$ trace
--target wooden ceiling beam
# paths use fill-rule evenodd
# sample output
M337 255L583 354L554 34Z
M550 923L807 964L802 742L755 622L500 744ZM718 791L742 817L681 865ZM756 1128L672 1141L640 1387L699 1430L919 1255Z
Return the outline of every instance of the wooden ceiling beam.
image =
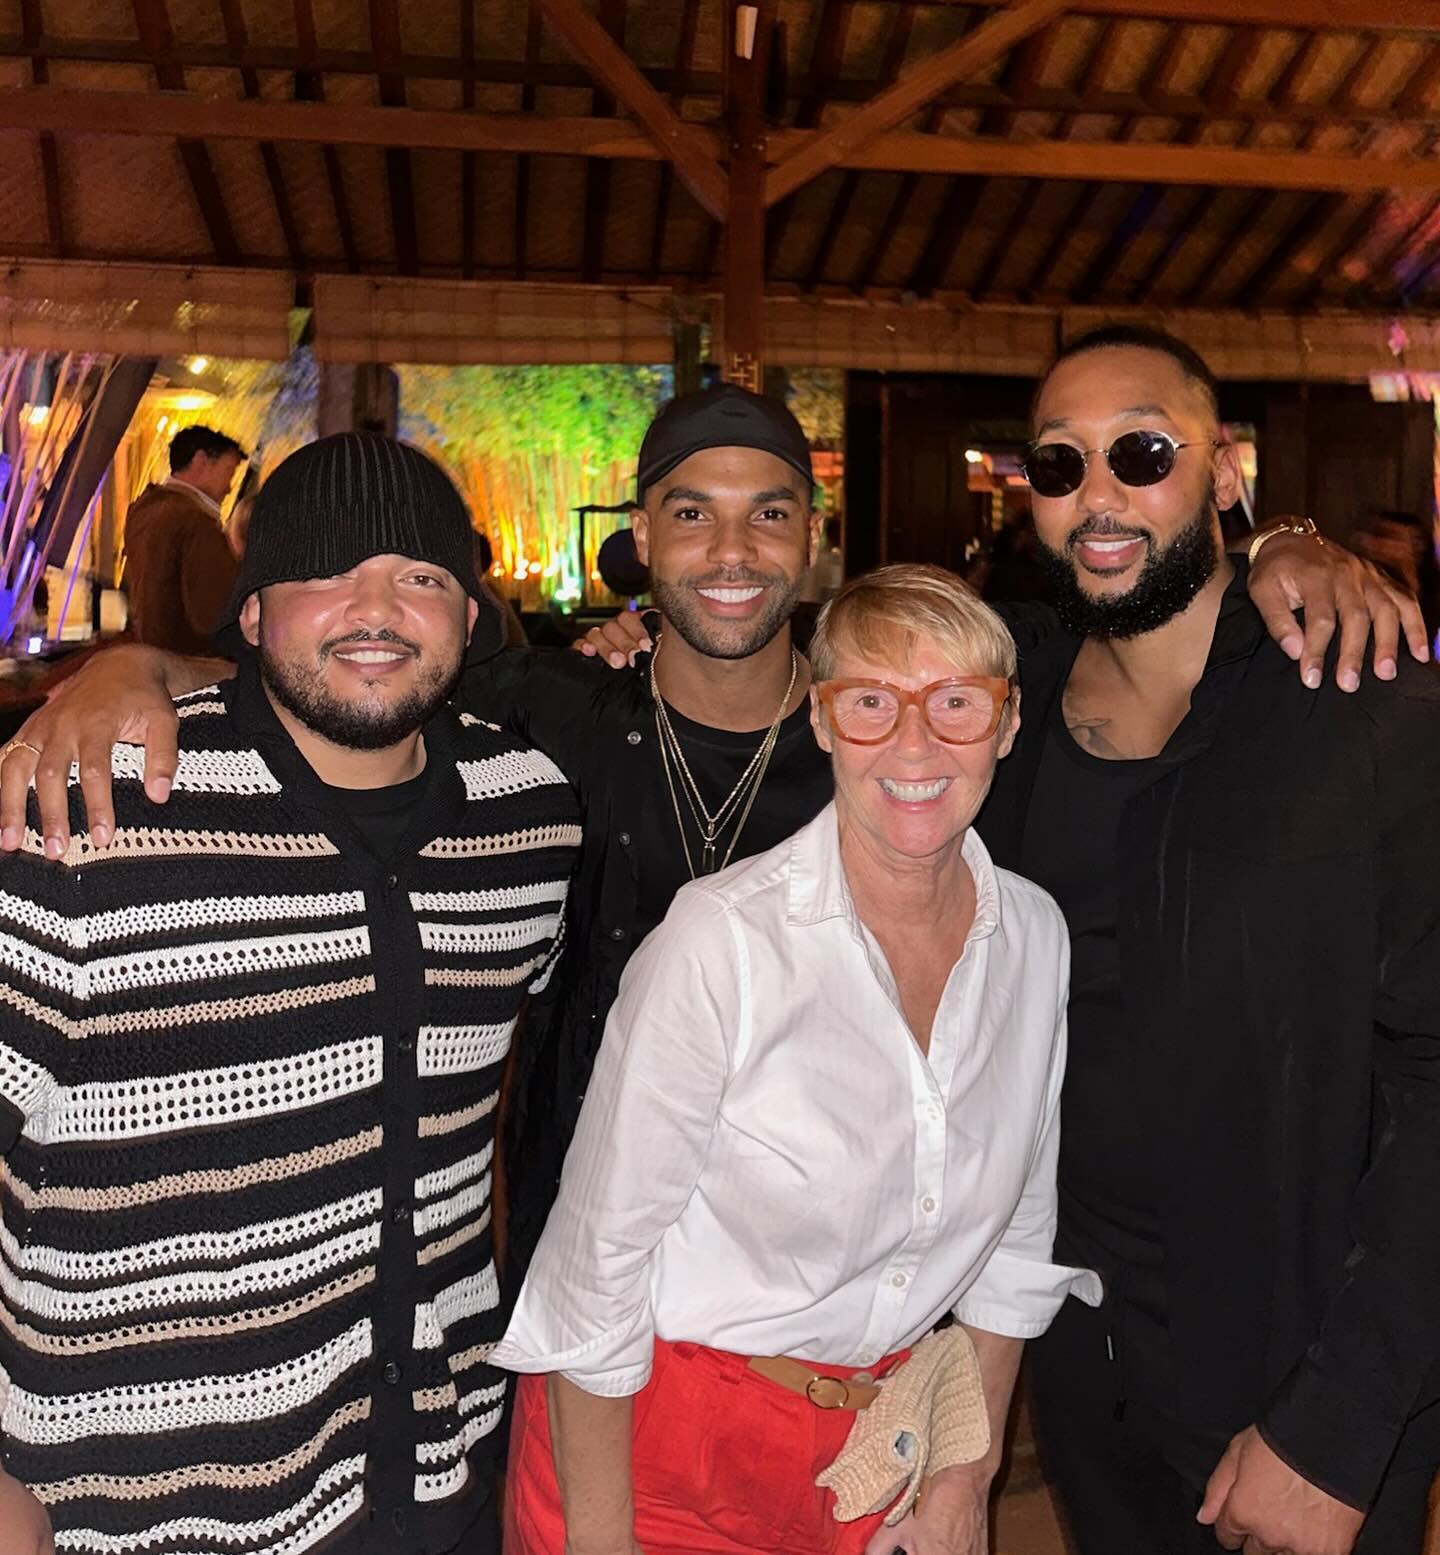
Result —
M318 104L324 102L324 86L312 0L292 0L298 59L294 80L294 99L299 104ZM346 267L351 274L360 269L358 250L337 148L330 140L321 143L322 162Z
M677 174L711 216L722 220L726 209L726 176L715 156L652 85L595 16L578 0L533 0L569 51L648 133L659 150L674 164Z
M993 244L972 288L972 294L977 300L994 295L998 279L1020 236L1030 224L1040 194L1044 186L1039 180L1025 185L1016 206L1002 231Z
M674 78L671 89L670 107L678 113L681 102L686 94L698 34L699 0L684 0L680 15ZM667 160L661 164L654 225L652 230L649 274L657 280L660 275L674 189L675 175L673 164Z
M1312 245L1339 214L1347 202L1347 196L1334 194L1315 194L1308 199L1301 210L1262 257L1238 290L1236 301L1243 308L1259 307L1270 292L1292 267L1296 258Z
M604 248L609 222L611 171L609 162L592 158L587 165L582 232L581 281L587 284L597 284L604 269ZM627 0L601 0L597 20L623 53ZM591 117L614 118L616 105L615 96L597 82L592 97Z
M662 156L650 136L625 120L485 114L351 104L213 99L182 92L141 93L93 92L54 87L0 88L0 130L94 135L102 122L106 134L147 136L207 134L208 138L378 146L398 144L419 148L589 156L654 161ZM845 154L839 165L861 170L943 175L1249 187L1344 192L1440 189L1440 161L1424 156L1383 157L1224 146L1041 140L1009 142L931 133L884 134ZM769 136L771 155L782 159L798 157L829 132L781 130ZM718 146L718 129L696 125L695 138Z
M37 139L41 161L41 171L48 241L56 257L65 257L66 241L58 145L54 133L46 131L40 133ZM49 63L44 51L45 31L40 0L21 0L22 25L26 44L31 50L31 79L35 85L43 86L49 83Z
M830 89L840 74L852 0L822 0L822 7L811 54L809 73L813 89L801 102L795 117L796 128L816 129L830 95ZM771 276L789 230L796 206L796 199L792 195L769 211L766 228L766 275Z
M853 171L846 171L828 219L822 226L804 284L807 291L812 292L822 283L836 242L848 217L863 175ZM899 77L911 39L915 14L915 5L903 5L895 11L886 39L879 72L867 93L868 97L892 85ZM872 240L873 255L868 252L864 259L873 275L883 253Z
M1126 18L1300 30L1411 33L1440 32L1440 0L1389 0L1381 7L1368 0L1076 0L1074 13Z
M258 147L290 264L298 271L306 271L308 266L276 147L272 141L263 140ZM248 30L240 0L220 0L220 9L228 46L238 56L242 55L248 42ZM259 76L254 67L242 64L238 67L245 97L252 100L260 98Z
M462 152L461 168L461 274L466 279L474 278L476 271L477 177L477 160L473 152ZM473 65L476 51L475 0L458 0L460 57L462 64ZM474 111L476 95L475 82L467 77L462 83L462 108L467 112Z
M198 134L177 137L177 146L193 195L219 264L240 265L242 257L205 141ZM133 12L142 49L153 69L159 86L166 91L183 91L185 84L184 69L173 57L174 40L165 0L133 0Z
M950 47L913 66L890 87L830 129L812 137L805 146L787 156L766 176L765 200L768 207L831 167L850 164L851 157L917 112L958 81L975 74L1061 14L1066 0L1016 0Z
M1176 26L1140 91L1095 91L1087 96L1072 88L1028 85L1023 94L1007 91L1001 82L952 86L935 100L951 109L1152 117L1188 120L1218 117L1215 106L1196 95L1167 92L1164 87L1184 49L1187 29ZM1404 123L1440 124L1440 108L1430 102L1440 84L1439 44L1418 65L1409 84L1390 106L1336 108L1313 102L1283 101L1277 95L1233 100L1224 111L1223 118L1281 124ZM399 62L405 78L446 80L474 86L587 87L593 80L581 67L564 61L448 58L405 54ZM374 75L374 57L365 52L262 46L249 42L239 51L228 45L174 46L170 56L181 68L321 71L326 74ZM0 35L0 57L124 64L150 63L141 46L127 42L44 37L42 47L15 35ZM719 74L711 70L680 73L672 67L642 68L641 76L673 102L683 95L719 98ZM872 81L841 76L828 84L827 97L838 105L865 102L875 93ZM786 80L788 97L804 101L822 86L808 70ZM897 19L912 13L896 6Z
M386 180L397 269L401 275L416 275L419 268L419 240L411 152L405 141L400 139L384 148ZM398 64L403 54L398 0L369 0L369 28L378 79L380 100L384 109L401 110L406 106L406 80Z
M979 178L961 178L953 180L943 208L918 259L903 288L920 297L928 297L941 288L973 220L981 197L986 187L986 180Z
M523 153L517 158L515 193L514 228L514 272L516 280L525 280L529 266L528 244L531 183L531 155ZM526 46L526 60L538 59L543 29L542 13L532 4L528 12ZM521 112L527 114L533 113L536 97L536 87L526 84L521 93Z

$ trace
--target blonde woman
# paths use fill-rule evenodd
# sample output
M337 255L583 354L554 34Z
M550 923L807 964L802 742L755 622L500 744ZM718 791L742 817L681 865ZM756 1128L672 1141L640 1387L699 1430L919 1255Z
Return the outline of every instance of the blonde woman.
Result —
M626 971L552 1214L496 1363L522 1373L511 1460L507 1549L527 1555L856 1552L984 1555L988 1493L1023 1341L1043 1331L1072 1284L1095 1296L1093 1277L1051 1263L1058 1105L1064 1060L1068 938L1057 907L1038 887L995 867L970 826L1019 727L1014 645L1000 620L948 572L905 565L847 584L822 613L813 644L812 724L834 763L835 801L787 843L685 888ZM993 1446L983 1461L934 1475L915 1510L892 1530L874 1516L841 1525L815 1479L841 1449L856 1414L917 1341L950 1313L968 1330L980 1363Z

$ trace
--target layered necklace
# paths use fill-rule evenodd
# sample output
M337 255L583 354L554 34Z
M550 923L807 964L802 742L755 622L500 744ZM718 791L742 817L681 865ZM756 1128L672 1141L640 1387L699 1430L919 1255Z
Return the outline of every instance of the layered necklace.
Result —
M770 761L798 674L799 658L792 646L790 678L776 714L744 771L717 810L710 812L690 769L656 681L655 666L663 641L662 635L652 656L649 673L661 759L690 877L711 873L728 865L752 809ZM697 870L681 808L682 795L702 844ZM723 832L733 820L734 828L722 858L717 859Z

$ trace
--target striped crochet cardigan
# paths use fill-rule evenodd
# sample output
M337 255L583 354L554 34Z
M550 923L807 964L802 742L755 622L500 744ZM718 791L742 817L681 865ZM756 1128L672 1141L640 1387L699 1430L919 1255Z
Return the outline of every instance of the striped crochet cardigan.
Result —
M387 864L334 812L265 701L252 666L235 682L180 699L181 759L170 803L151 807L140 788L141 751L116 748L116 842L99 854L79 835L61 864L47 862L33 829L21 853L0 863L0 1429L5 1467L48 1505L61 1555L294 1555L327 1540L346 1551L445 1550L463 1534L494 1485L488 1456L502 1411L504 1380L487 1362L500 1328L489 1225L491 1166L500 1071L521 1002L553 964L578 831L575 799L553 764L494 728L445 711L426 728L429 773L413 839Z

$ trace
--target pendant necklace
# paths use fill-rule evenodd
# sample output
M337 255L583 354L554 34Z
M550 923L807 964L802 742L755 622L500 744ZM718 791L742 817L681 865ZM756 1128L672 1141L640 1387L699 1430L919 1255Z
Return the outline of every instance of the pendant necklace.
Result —
M659 746L668 789L689 872L692 879L728 866L750 813L769 764L798 674L798 656L792 646L790 678L774 718L734 787L714 813L709 810L690 769L656 681L655 666L663 641L663 633L652 655L649 672ZM680 803L682 794L701 841L698 871L693 857ZM718 858L720 834L738 812L738 821L722 858Z

